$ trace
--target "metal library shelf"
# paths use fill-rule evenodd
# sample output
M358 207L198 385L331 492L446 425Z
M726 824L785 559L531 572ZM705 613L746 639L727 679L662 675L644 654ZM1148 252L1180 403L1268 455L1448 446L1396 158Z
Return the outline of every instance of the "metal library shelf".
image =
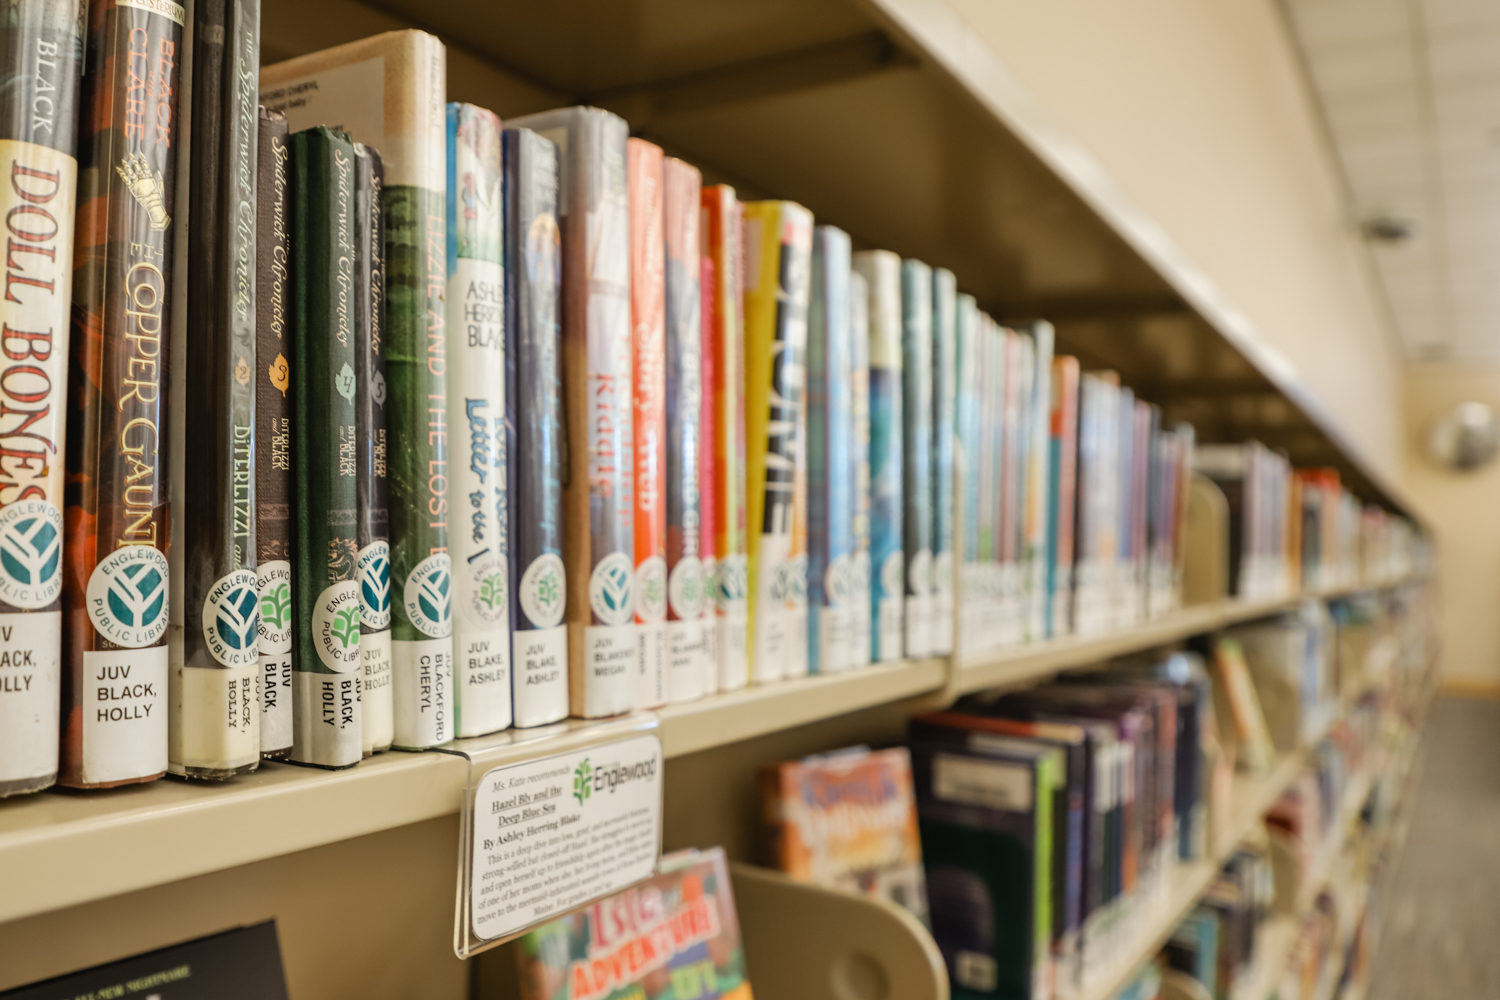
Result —
M1166 901L1144 913L1135 922L1136 936L1126 943L1101 972L1086 982L1078 1000L1110 1000L1165 943L1178 923L1204 894L1229 855L1299 773L1306 759L1306 751L1297 751L1284 756L1267 776L1259 777L1236 775L1232 796L1232 813L1226 828L1216 835L1213 854L1204 860L1177 866Z

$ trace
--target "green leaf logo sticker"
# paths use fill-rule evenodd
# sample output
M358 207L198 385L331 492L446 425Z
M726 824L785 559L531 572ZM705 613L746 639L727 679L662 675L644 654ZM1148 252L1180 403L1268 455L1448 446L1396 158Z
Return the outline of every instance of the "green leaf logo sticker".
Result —
M585 758L574 768L573 787L573 794L580 804L584 803L591 795L592 787L592 770L589 758Z
M539 629L551 628L560 624L565 610L566 598L565 588L566 574L562 559L556 553L545 553L536 558L523 574L519 588L519 601L522 612L533 627Z
M357 643L359 632L360 609L358 607L350 608L346 607L338 611L334 616L332 627L333 634L346 650L351 644Z
M292 607L290 585L284 582L276 582L261 597L261 619L268 628L279 631L290 624Z

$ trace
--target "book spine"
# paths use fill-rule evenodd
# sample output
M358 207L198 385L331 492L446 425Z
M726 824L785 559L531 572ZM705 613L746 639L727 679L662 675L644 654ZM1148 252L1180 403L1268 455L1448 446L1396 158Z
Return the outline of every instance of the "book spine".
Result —
M1032 324L1033 360L1031 382L1032 388L1027 426L1029 437L1027 487L1025 502L1025 554L1026 578L1024 582L1026 617L1025 641L1030 642L1043 641L1047 636L1047 594L1048 562L1046 555L1050 506L1048 502L1051 458L1050 431L1052 368L1055 335L1052 324L1040 321Z
M1000 572L999 580L1001 608L998 643L1008 648L1020 641L1019 534L1019 498L1022 492L1024 463L1021 451L1022 377L1022 343L1019 335L1011 328L1003 328L1001 333L1004 362L1001 405L998 540Z
M668 581L666 559L665 294L662 181L664 156L659 146L633 138L627 142L627 159L632 345L634 513L634 603L639 684L636 708L655 708L667 701L665 649Z
M0 102L0 161L6 164L1 204L11 221L6 297L0 304L5 359L0 365L0 402L10 419L0 422L0 453L10 458L0 480L0 623L12 654L0 668L0 797L37 791L55 783L58 771L62 659L61 650L64 462L54 457L63 444L67 385L68 332L77 180L77 127L84 38L81 6L74 0L27 0L13 4L0 31L0 52L5 53L5 99Z
M894 662L902 659L904 622L903 467L901 264L899 257L886 251L869 251L854 255L854 262L868 286L871 521L871 545L872 659L877 662Z
M712 694L719 690L719 658L715 593L717 577L717 504L714 450L717 422L717 402L713 396L715 328L714 324L716 273L713 259L705 253L700 258L699 286L700 296L700 400L698 445L700 528L699 543L702 596L700 606L704 647L702 661L704 694ZM706 210L699 207L700 250L707 250Z
M513 724L526 727L559 721L568 715L568 631L564 620L568 582L562 556L564 433L562 404L561 333L558 310L561 288L561 243L558 222L559 164L557 145L526 129L508 129L502 134L505 176L506 347L508 427L514 432L513 446L508 448L510 497L510 560L512 640Z
M1066 356L1055 359L1051 371L1050 430L1051 462L1049 467L1048 582L1048 636L1060 636L1071 632L1072 612L1075 507L1077 477L1079 364L1076 358Z
M855 583L854 490L853 362L849 318L850 296L850 238L839 229L821 225L814 230L807 352L807 443L809 495L808 510L808 657L812 673L835 673L849 669L853 639Z
M746 417L749 616L752 639L751 672L758 683L806 673L806 556L797 546L799 526L805 539L805 515L797 509L803 374L810 282L811 214L792 202L766 201L745 205L745 407Z
M869 666L872 660L873 638L871 563L870 398L869 353L870 344L868 283L858 271L851 270L849 281L851 464L853 474L852 563L850 574L849 651L846 655L850 670Z
M447 327L449 334L447 397L450 452L449 489L459 512L450 535L453 569L454 734L460 737L480 736L509 727L512 720L508 484L508 451L506 383L501 124L493 113L466 103L447 105Z
M704 591L701 554L700 435L704 397L702 385L702 339L699 236L701 173L680 159L666 158L662 169L665 263L665 541L667 572L666 693L669 702L691 701L703 696L704 661L708 652L702 613Z
M1133 619L1134 590L1132 573L1135 557L1135 537L1134 528L1136 499L1135 420L1135 400L1133 391L1126 387L1119 389L1119 402L1114 417L1116 456L1114 464L1116 558L1112 583L1115 628L1129 627Z
M293 648L292 557L290 507L292 495L291 466L292 410L290 396L290 358L294 353L290 331L291 283L289 233L289 159L288 130L285 115L262 108L259 114L260 133L257 150L257 359L253 371L255 382L255 481L257 570L260 605L258 648L262 693L261 758L279 759L288 755L293 741Z
M362 605L356 567L358 552L357 395L357 336L355 156L353 144L342 134L320 126L291 135L292 245L295 270L292 362L295 500L293 598L297 618L294 687L294 738L291 761L336 769L357 764L362 757L360 643Z
M931 647L932 563L932 499L931 488L932 420L932 272L928 266L916 260L904 260L901 267L902 431L903 531L906 655L913 658L929 656Z
M636 708L639 685L634 618L635 572L630 270L626 148L628 125L615 115L592 109L575 108L519 120L560 145L563 165L560 200L563 260L564 371L569 435L569 467L564 494L570 666L571 714L588 718L618 714Z
M715 418L714 438L704 447L713 454L715 512L716 566L712 587L719 690L731 691L744 687L748 680L748 591L744 350L744 279L743 212L732 188L721 185L705 188L701 197L706 218L707 256L713 263L715 279L712 320L712 402Z
M954 456L956 441L958 382L956 343L957 304L956 279L951 271L939 268L932 273L932 411L931 488L932 520L932 602L929 651L934 656L949 656L954 650L955 619L954 598L955 547L954 528Z
M92 129L81 136L70 382L76 412L69 424L64 600L66 617L61 783L73 787L105 787L154 779L167 771L168 593L167 547L170 440L163 386L171 353L164 336L171 313L172 238L183 8L169 1L147 10L104 1L89 8L88 59L82 119ZM148 91L143 81L153 73L158 84Z
M963 536L956 540L961 565L957 603L958 629L957 651L965 654L978 651L978 599L980 556L980 497L981 474L980 423L983 362L983 331L976 301L972 295L963 294L956 297L955 343L954 356L963 359L963 365L958 367L955 428L957 436L954 464L960 468L962 518L959 524Z
M992 649L1001 643L1003 636L1003 588L1002 584L1004 433L1006 368L1005 332L992 320L988 320L986 343L986 384L983 391L987 407L985 427L986 438L982 446L986 459L981 530L987 529L987 541L982 543L985 551L984 592L985 649Z
M382 203L385 167L378 151L355 142L356 334L357 424L357 576L361 601L360 648L363 713L361 728L362 748L364 756L390 749L394 735L392 667L389 519L389 430L386 416L385 249Z
M169 677L169 765L173 774L220 780L258 767L261 716L257 706L259 589L255 567L254 486L254 396L249 377L255 369L255 177L258 131L256 89L259 61L259 0L206 0L194 9L189 193L186 316L189 331L178 366L184 374L183 467L182 548L173 561L182 595L182 608L174 611L171 673Z

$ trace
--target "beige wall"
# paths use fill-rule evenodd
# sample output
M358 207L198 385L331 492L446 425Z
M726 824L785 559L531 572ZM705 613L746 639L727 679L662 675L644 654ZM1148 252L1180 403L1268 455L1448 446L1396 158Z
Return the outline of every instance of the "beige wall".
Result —
M1435 526L1439 556L1445 682L1468 688L1500 690L1500 461L1474 474L1456 474L1435 469L1420 453L1423 438L1432 421L1461 401L1486 402L1500 414L1500 364L1422 364L1409 367L1407 377L1407 405L1411 429L1406 442L1409 455L1407 485Z
M1345 223L1340 187L1273 0L948 0L1028 88L1056 124L1089 149L1132 201L1158 222L1190 257L1258 327L1261 335L1290 361L1313 392L1381 472L1398 481L1401 473L1400 357L1360 241Z

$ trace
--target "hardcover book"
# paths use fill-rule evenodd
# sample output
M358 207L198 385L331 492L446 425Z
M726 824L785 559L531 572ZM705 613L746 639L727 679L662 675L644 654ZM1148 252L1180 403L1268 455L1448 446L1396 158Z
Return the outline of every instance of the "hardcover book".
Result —
M512 125L531 129L558 145L561 163L560 218L564 296L562 310L568 467L564 480L566 596L571 713L579 717L604 717L636 708L640 685L634 621L635 532L630 273L626 169L627 124L618 116L596 109L579 107L553 111L512 121Z
M858 605L854 534L856 470L854 463L853 347L849 319L850 239L843 231L826 225L814 229L806 370L808 481L808 653L812 673L836 673L865 661L850 662L861 609Z
M1024 640L1030 642L1041 641L1048 637L1048 594L1049 564L1047 554L1051 452L1050 441L1051 396L1054 332L1051 323L1037 321L1030 325L1033 348L1030 407L1026 416L1028 443L1023 525L1023 562Z
M0 195L0 208L36 222L12 231L11 295L0 303L6 361L0 372L0 395L11 418L0 422L0 442L12 466L0 480L0 542L7 552L0 578L0 622L17 650L26 653L0 668L0 797L41 790L57 779L62 668L62 629L64 461L58 454L64 443L75 208L78 189L78 116L84 37L77 0L24 0L13 5L0 32L0 52L5 52L4 100L0 102L0 158L9 179Z
M713 263L714 287L711 323L713 376L711 396L715 418L713 439L704 448L713 458L716 565L712 589L719 690L731 691L745 686L748 681L748 568L747 545L744 320L742 306L745 270L742 237L742 207L732 188L722 184L703 188L704 256Z
M703 696L708 643L702 613L704 597L701 525L700 466L703 454L700 433L704 406L702 348L699 234L701 173L683 160L667 157L662 167L662 190L665 258L665 436L664 440L667 592L666 661L666 692L668 702L691 701Z
M632 401L634 436L635 616L640 684L636 707L655 709L667 701L666 668L667 565L666 560L666 450L665 397L666 391L665 270L663 234L663 153L659 146L634 138L627 141L627 171L630 250L630 289L632 336Z
M527 932L518 942L516 955L523 1000L753 1000L727 863L721 847L703 851L689 850L662 857L659 873L643 883Z
M146 8L102 0L89 8L88 61L80 121L79 172L69 384L74 413L68 421L66 538L64 552L65 658L60 783L72 787L107 787L159 778L168 768L168 533L170 430L165 396L171 346L163 340L171 314L178 117L184 9L170 0ZM149 66L157 83L149 92L143 81Z
M889 251L866 251L853 255L854 266L867 284L870 437L871 545L872 661L893 663L903 658L904 606L902 512L903 507L901 269L901 259Z
M872 661L873 635L871 564L870 396L869 358L869 285L857 271L850 271L848 297L849 305L851 437L853 479L852 562L850 575L849 648L846 656L849 669L867 667Z
M352 767L362 758L360 632L362 605L357 574L357 393L356 292L342 268L352 268L356 252L355 151L347 136L320 125L291 135L292 244L294 268L292 368L295 484L293 601L297 619L294 682L294 762L332 768Z
M703 673L702 686L705 694L716 693L720 688L716 600L718 561L718 536L717 527L718 505L714 447L717 436L718 406L714 394L715 372L715 349L716 271L713 258L704 253L700 258L699 290L700 294L700 393L698 449L700 530L699 547L701 592L700 617L705 651L700 662ZM700 206L699 235L701 249L706 250L708 228L705 224L707 214Z
M256 369L256 157L259 126L253 79L259 63L259 0L205 0L194 7L187 216L176 220L187 241L186 327L172 363L184 395L179 444L173 458L181 493L181 545L172 557L173 591L168 762L173 773L196 778L222 779L255 770L260 758L258 579L255 567L254 475L255 394L249 374Z
M745 204L745 385L749 611L753 648L752 673L759 683L807 673L806 616L806 463L803 395L813 216L793 202L765 201Z
M931 654L932 574L932 441L933 342L932 271L924 262L906 259L901 265L902 431L902 540L905 563L905 655L916 659Z
M560 163L557 145L528 129L509 128L504 132L506 273L507 401L514 438L509 457L510 562L514 725L528 727L559 721L568 715L568 628L564 621L568 588L563 556L563 480L566 449L562 391L562 344L559 312L562 272L559 218Z
M1068 634L1072 627L1075 508L1078 438L1079 365L1077 358L1063 355L1052 363L1049 423L1048 514L1046 560L1047 635L1053 637Z
M775 866L796 878L888 900L907 909L925 922L928 914L910 756L904 747L873 751L863 748L765 766L760 773L763 818L770 838L770 857Z
M954 461L957 432L959 383L957 341L958 306L955 275L946 269L938 268L933 271L932 298L932 434L931 463L932 545L932 603L928 650L934 657L953 654L956 624L954 603L955 539L954 503L955 472ZM962 355L968 368L973 355Z
M447 375L450 489L457 511L449 538L454 568L452 598L456 611L453 624L455 736L480 736L509 727L512 720L508 458L501 125L494 113L468 104L447 105L447 327L450 332Z
M261 758L279 759L289 755L293 740L293 673L292 529L289 509L292 501L292 402L290 386L292 282L289 236L289 139L285 116L262 107L259 112L260 133L257 150L257 361L253 372L255 388L255 498L258 589L260 597L258 648L262 691Z
M982 477L981 444L983 401L980 394L983 386L985 326L973 295L961 294L956 298L955 355L964 360L958 369L955 410L956 447L955 452L955 478L959 485L959 501L962 506L962 537L956 540L961 563L960 580L957 653L970 654L981 649L980 592L982 563L980 528L982 513L980 502Z
M357 564L361 606L360 647L362 690L362 747L365 756L389 749L394 739L388 482L390 438L386 416L387 386L386 375L384 229L381 202L385 173L379 152L355 142L356 170L355 198L356 272L359 280L356 288L357 488Z
M385 231L388 454L392 608L393 745L418 749L452 739L452 566L449 551L449 513L455 501L448 487L446 376L449 337L446 327L445 96L445 48L435 37L416 30L390 32L265 67L260 76L262 103L285 114L293 131L335 121L350 138L381 152L385 176L382 203Z

